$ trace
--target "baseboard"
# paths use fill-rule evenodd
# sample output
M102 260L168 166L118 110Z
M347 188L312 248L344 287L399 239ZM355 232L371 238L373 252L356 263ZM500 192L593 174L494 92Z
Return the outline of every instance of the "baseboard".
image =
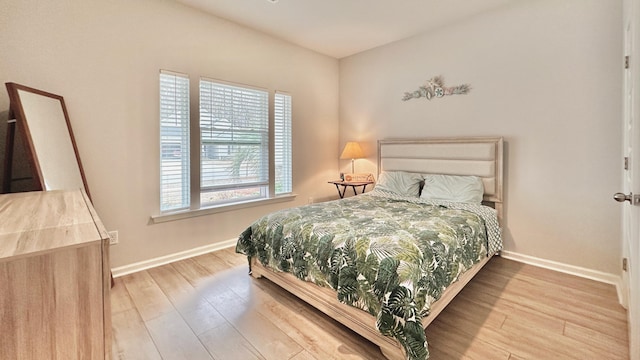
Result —
M534 257L504 250L500 252L502 257L508 259L544 268L601 282L615 285L619 302L623 305L627 303L623 289L621 276L617 276L613 274L603 272L553 261Z
M215 251L235 246L237 242L237 239L231 239L220 242L172 254L136 263L115 268L112 269L112 274L114 278L145 270L151 268L182 260Z

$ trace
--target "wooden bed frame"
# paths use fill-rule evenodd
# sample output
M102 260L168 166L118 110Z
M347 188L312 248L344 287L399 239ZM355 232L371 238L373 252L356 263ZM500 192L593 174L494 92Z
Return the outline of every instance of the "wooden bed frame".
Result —
M499 137L474 137L470 138L395 139L378 141L378 171L405 171L421 173L433 173L455 175L474 175L482 178L485 187L484 202L496 208L500 222L502 218L503 177L503 139ZM254 257L251 264L252 276L256 278L265 277L380 347L382 354L389 359L405 359L404 350L395 339L381 335L376 328L376 318L363 310L341 303L337 299L335 291L302 281L289 273L275 272L265 267ZM438 301L432 304L430 315L422 319L422 324L425 329L492 257L488 256L463 274L458 281L449 286Z

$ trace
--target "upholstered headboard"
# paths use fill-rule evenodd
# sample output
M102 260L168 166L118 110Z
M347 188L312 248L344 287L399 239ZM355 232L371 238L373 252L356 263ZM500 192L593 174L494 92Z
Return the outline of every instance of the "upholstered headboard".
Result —
M454 138L396 139L378 140L378 172L387 171L403 171L421 173L457 175L474 175L482 178L484 186L484 200L495 204L496 209L501 213L503 197L503 137L456 137Z

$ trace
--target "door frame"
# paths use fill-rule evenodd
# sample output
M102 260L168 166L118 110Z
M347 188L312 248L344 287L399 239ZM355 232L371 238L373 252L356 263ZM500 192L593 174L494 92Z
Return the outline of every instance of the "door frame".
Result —
M628 170L623 172L623 190L628 193L640 194L640 80L637 80L640 75L640 27L638 23L640 19L640 0L623 0L623 19L624 55L629 57L628 68L624 70L623 79L623 135L624 155L631 157L628 161ZM640 360L640 206L625 202L623 213L623 235L622 244L623 258L627 259L627 271L622 273L623 285L627 299L630 360ZM627 150L632 144L631 151ZM631 181L627 180L629 175ZM626 95L630 92L630 96Z

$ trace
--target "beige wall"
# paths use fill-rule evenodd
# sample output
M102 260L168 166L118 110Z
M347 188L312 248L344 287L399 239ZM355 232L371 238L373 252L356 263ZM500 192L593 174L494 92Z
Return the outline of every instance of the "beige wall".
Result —
M398 137L503 135L506 141L506 226L504 236L506 250L526 255L612 274L620 274L621 242L620 207L611 196L621 188L621 90L622 18L621 1L583 0L514 1L509 7L495 10L425 34L343 59L340 64L340 142L355 139L364 141L372 158L359 163L375 172L376 139ZM443 75L447 87L469 82L473 89L468 95L449 96L441 99L400 101L404 92L414 90L434 75Z
M68 0L61 1L9 0L0 5L0 82L11 81L63 95L67 105L89 185L97 211L108 229L119 231L120 244L112 248L112 266L117 267L234 238L258 216L279 208L306 203L308 198L323 199L335 196L335 189L325 182L336 177L338 152L338 61L207 15L171 1L147 0L126 1ZM189 73L193 83L203 76L291 92L293 98L294 170L294 191L299 195L295 201L151 225L150 215L159 213L158 73L160 68ZM0 112L7 110L10 104L5 90L0 92Z

